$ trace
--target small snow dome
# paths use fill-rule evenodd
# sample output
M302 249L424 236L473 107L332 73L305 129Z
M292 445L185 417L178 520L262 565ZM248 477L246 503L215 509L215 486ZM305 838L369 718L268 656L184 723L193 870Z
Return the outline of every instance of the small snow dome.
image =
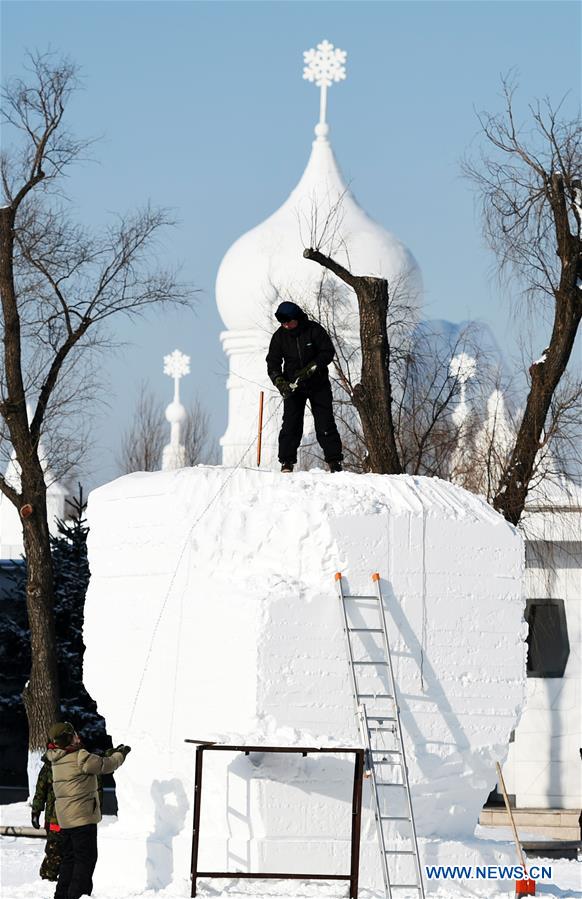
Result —
M332 83L345 77L345 53L324 40L316 50L306 51L304 77L321 87L321 116L315 130L316 137L307 166L298 184L281 207L263 222L240 237L228 250L219 268L216 284L216 298L220 314L228 330L261 330L272 325L272 311L281 300L292 300L308 309L313 306L324 271L317 263L303 258L303 250L308 247L317 247L356 274L365 274L387 278L392 292L405 290L413 306L420 304L422 291L421 273L413 255L396 237L369 217L358 204L344 181L329 140L329 127L325 120L326 90ZM356 297L349 291L353 314L357 313ZM327 273L326 277L335 280L335 276Z

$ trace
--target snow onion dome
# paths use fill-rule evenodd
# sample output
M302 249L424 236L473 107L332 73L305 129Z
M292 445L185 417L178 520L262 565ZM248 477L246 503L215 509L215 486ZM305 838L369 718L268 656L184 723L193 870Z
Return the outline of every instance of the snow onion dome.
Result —
M283 205L267 219L243 235L229 248L219 268L216 284L216 298L219 312L227 330L221 336L223 347L229 359L229 429L221 441L224 448L233 435L234 424L230 419L243 397L239 396L233 408L233 392L238 378L264 382L267 389L271 387L264 370L264 357L274 325L273 312L281 300L292 300L309 312L315 309L324 271L316 262L303 258L304 248L316 247L355 273L387 278L391 289L396 287L405 294L414 311L421 303L422 281L419 268L411 252L392 234L370 218L358 204L343 178L329 140L329 126L326 121L327 93L332 84L344 79L346 54L325 40L317 47L304 53L304 78L320 88L320 116L307 166L299 182ZM341 327L350 337L359 333L356 296L342 284L343 307ZM248 357L251 353L262 359L260 368L251 373ZM325 273L326 283L341 283L330 273Z
M329 139L329 125L325 122L327 90L333 82L345 79L345 53L324 40L316 49L305 52L304 78L320 87L320 121L316 126L311 155L302 177L284 204L266 220L239 238L228 250L219 268L216 285L216 295L219 312L228 329L261 329L272 324L272 311L282 299L290 299L309 307L321 280L322 270L317 264L302 257L304 248L315 245L357 274L366 274L387 278L391 285L407 281L415 303L420 304L422 284L419 268L411 252L392 234L370 218L361 208L348 188L337 163Z

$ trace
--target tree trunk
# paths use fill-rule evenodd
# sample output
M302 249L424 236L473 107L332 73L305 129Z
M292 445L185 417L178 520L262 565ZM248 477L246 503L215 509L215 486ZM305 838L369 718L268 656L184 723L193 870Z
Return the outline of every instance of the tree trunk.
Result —
M24 542L27 565L27 611L30 629L31 651L31 669L29 679L22 693L28 721L30 750L45 750L48 729L58 718L59 702L53 603L53 579L49 532L47 524L46 489L44 482L37 479L35 487L26 489L23 484L23 494L27 503L32 506L32 514L24 522Z
M371 471L384 474L397 474L402 472L395 439L392 411L392 397L390 371L390 351L387 333L388 287L386 280L372 277L358 277L356 291L359 309L360 337L362 356L361 381L353 389L353 401L361 420L368 451Z
M354 290L358 301L361 349L362 353L361 380L353 389L352 400L359 415L368 454L369 467L372 472L384 474L398 474L402 472L395 436L392 412L392 398L390 368L390 350L387 332L388 294L388 284L385 279L368 276L355 276L332 259L314 249L306 249L303 255L333 272Z
M1 401L1 413L8 427L11 440L21 472L21 485L20 494L2 481L2 490L18 509L28 504L32 507L32 515L23 519L24 546L27 565L27 609L31 638L31 673L23 692L23 698L29 726L29 749L33 751L45 749L47 730L58 716L58 684L53 607L53 579L46 505L46 487L38 453L38 441L32 439L28 419L22 369L21 328L19 311L14 282L13 255L15 210L5 206L0 211L0 295L2 303L5 387L5 394Z

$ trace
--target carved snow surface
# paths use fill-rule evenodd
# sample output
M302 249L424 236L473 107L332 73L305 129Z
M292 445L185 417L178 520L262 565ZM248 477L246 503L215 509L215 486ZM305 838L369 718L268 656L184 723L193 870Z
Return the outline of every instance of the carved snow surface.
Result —
M359 745L334 573L342 570L347 594L372 594L371 572L381 573L417 824L421 838L460 839L472 836L483 803L496 782L495 761L504 762L510 735L519 719L525 696L525 634L521 588L523 553L520 535L481 499L439 479L316 472L292 474L199 466L181 471L131 474L91 493L88 511L91 578L85 613L85 682L116 741L128 742L134 749L116 779L119 806L118 839L100 843L100 876L122 886L161 888L190 868L194 751L185 738L260 745ZM200 870L344 871L348 868L353 760L343 756L301 757L215 753L205 759ZM369 784L365 781L361 886L381 884ZM165 884L152 874L166 856L172 863ZM122 839L125 863L114 861Z

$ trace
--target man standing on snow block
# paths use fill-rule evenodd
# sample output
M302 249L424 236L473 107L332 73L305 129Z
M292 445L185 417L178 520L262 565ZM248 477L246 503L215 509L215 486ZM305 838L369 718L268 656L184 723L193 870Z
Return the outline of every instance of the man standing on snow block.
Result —
M279 440L279 460L282 464L281 471L292 472L297 459L297 451L302 438L305 406L308 399L314 419L316 436L331 472L342 471L342 444L333 416L331 386L328 375L328 366L336 353L327 331L318 323L310 320L300 307L291 302L282 302L274 314L281 325L273 335L266 360L269 377L284 398L283 420Z
M61 829L62 847L62 858L54 899L79 899L84 895L91 895L93 874L97 860L97 824L102 818L98 790L98 775L111 773L121 766L130 750L129 746L120 745L114 749L109 757L98 756L85 750L72 724L66 722L53 725L49 732L49 747L46 755L52 766L52 774L56 816Z

